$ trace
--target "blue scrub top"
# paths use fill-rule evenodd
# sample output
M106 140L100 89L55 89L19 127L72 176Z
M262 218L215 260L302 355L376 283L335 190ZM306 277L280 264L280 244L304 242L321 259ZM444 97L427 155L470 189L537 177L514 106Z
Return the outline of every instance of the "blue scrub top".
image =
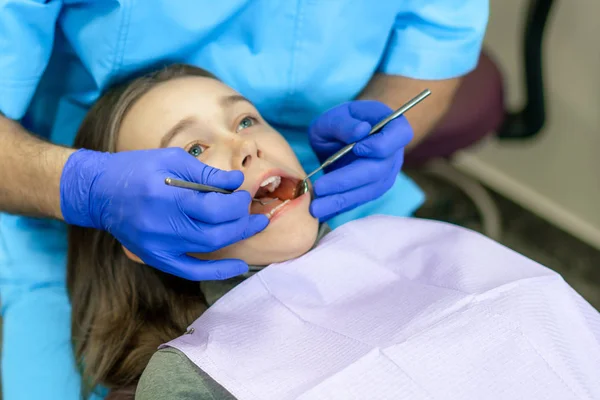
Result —
M70 145L88 108L106 87L137 72L176 62L194 64L209 70L255 103L261 114L285 135L308 171L318 164L307 142L306 127L312 119L330 107L355 98L376 72L429 80L451 78L465 74L476 66L488 17L488 1L481 0L0 0L0 111L33 132L61 144ZM0 216L0 284L4 322L4 342L2 358L3 387L5 399L22 398L77 399L79 380L70 348L69 305L64 286L66 247L64 223L4 215ZM402 174L392 189L381 198L335 218L332 227L368 214L410 215L422 202L422 192Z
M106 87L136 72L175 62L195 64L212 72L252 101L265 118L284 134L297 152L306 170L316 167L317 161L308 145L306 127L313 118L329 108L355 98L376 72L430 80L458 77L476 66L487 21L488 0L219 0L0 0L0 111L10 118L20 120L26 128L57 143L70 145L87 110ZM422 202L422 193L407 178L401 177L392 190L382 198L334 221L333 226L371 212L407 216Z

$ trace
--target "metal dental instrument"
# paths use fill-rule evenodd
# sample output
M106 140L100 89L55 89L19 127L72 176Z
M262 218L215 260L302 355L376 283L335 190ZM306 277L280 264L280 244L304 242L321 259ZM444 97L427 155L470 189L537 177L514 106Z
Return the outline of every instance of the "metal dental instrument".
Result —
M303 180L297 185L295 192L295 197L299 197L308 191L308 179L321 170L332 164L352 150L357 142L345 146L340 150L325 160L321 166L312 172ZM428 88L409 101L373 127L369 133L369 135L376 133L391 121L402 115L430 95L431 91Z
M207 185L184 181L172 178L165 178L165 184L171 186L188 189L194 190L202 192L213 192L225 194L230 194L234 193L231 191ZM276 198L271 199L267 202L263 202L259 199L253 198L252 201L260 203L262 205L266 205L278 199Z

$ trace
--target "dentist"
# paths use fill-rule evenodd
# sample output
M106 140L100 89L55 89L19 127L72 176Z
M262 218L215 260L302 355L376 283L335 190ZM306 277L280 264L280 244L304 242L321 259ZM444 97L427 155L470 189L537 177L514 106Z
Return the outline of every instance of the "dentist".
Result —
M430 131L447 110L461 77L476 66L488 17L488 1L482 0L281 1L241 0L208 1L126 0L0 0L0 213L0 289L3 323L2 379L3 399L78 399L80 385L70 346L70 309L65 287L65 223L107 230L148 265L193 280L222 279L244 273L248 267L239 260L212 262L189 259L185 253L211 251L251 236L267 227L267 218L248 215L249 194L243 191L228 195L189 193L182 203L163 182L163 174L233 190L243 182L242 173L213 170L177 149L107 154L71 148L73 137L88 108L108 86L145 70L176 62L194 64L209 70L255 103L264 117L289 139L307 171L346 144L364 138L372 125L425 88L431 88L433 95L400 119L355 147L353 155L313 181L316 197L310 212L333 226L370 214L410 215L422 202L421 191L400 172L405 147L413 146Z

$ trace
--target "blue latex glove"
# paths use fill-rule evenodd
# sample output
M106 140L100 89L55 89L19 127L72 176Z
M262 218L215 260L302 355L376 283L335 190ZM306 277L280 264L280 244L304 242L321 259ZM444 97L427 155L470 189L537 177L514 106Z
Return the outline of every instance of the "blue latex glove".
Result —
M242 184L244 177L241 171L224 172L205 165L180 148L124 152L113 154L79 150L71 155L64 168L60 183L61 208L65 221L71 224L105 230L109 232L122 244L147 264L165 272L191 280L225 279L247 272L248 265L240 260L203 261L190 257L185 253L203 253L213 251L249 237L263 230L268 224L268 218L263 215L249 215L250 195L247 191L238 191L232 194L206 193L164 185L165 178L169 177L234 190Z
M412 140L413 131L405 117L400 117L392 121L377 133L366 138L372 127L394 111L379 101L354 101L339 105L326 112L313 121L309 129L309 138L313 149L321 162L348 144L359 141L352 151L330 166L324 175L315 181L314 190L316 197L310 208L311 214L323 221L375 199L381 196L392 187L403 163L404 147Z

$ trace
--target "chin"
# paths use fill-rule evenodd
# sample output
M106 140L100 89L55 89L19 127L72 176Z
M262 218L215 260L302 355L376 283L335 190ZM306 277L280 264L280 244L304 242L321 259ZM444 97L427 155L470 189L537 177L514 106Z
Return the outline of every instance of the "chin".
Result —
M290 211L271 220L270 224L264 231L245 241L238 244L244 245L243 254L239 257L251 265L266 265L285 261L299 257L311 249L314 245L317 238L319 222L308 213L308 205L305 207L299 207Z
M266 265L290 260L301 256L310 250L314 245L317 237L318 225L315 220L314 228L306 226L301 229L293 231L290 230L283 232L277 229L271 231L265 230L260 238L257 235L256 239L261 241L260 250L252 253L243 258L249 265Z
M224 248L216 252L205 254L193 254L196 258L214 260L235 258L240 259L251 265L268 265L274 263L282 262L299 257L311 249L316 241L319 227L318 220L312 217L308 210L308 204L294 208L272 219L268 227L263 231L252 237Z

